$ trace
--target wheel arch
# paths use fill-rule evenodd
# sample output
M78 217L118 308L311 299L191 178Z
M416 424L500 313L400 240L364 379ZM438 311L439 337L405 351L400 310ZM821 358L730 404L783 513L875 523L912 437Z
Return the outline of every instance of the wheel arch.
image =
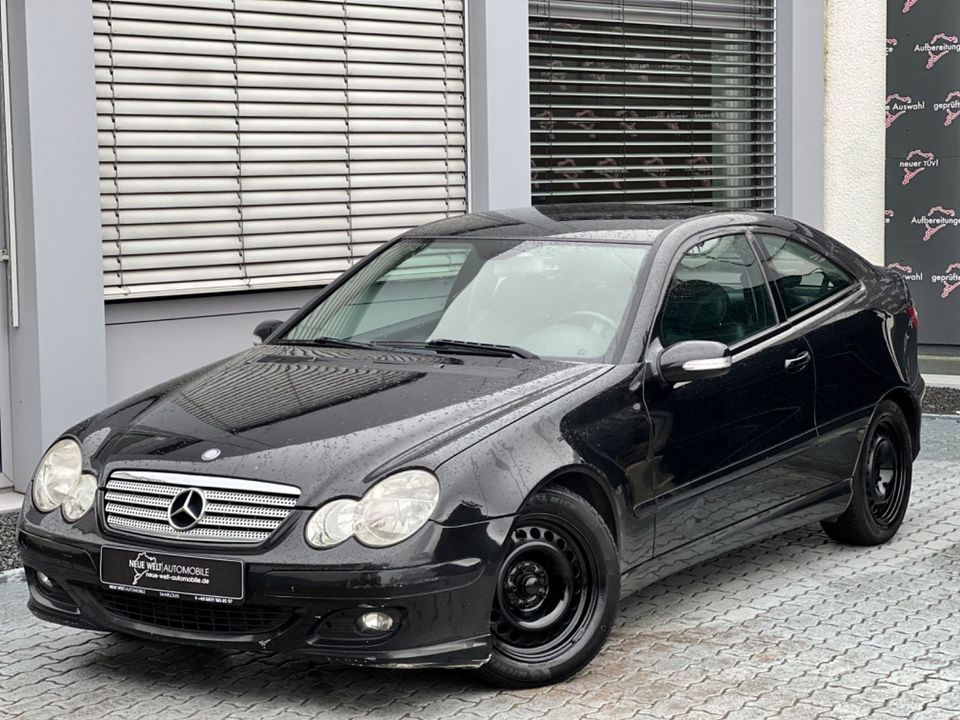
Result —
M892 390L883 397L881 401L889 400L898 405L904 414L910 433L913 456L915 460L920 451L920 439L921 409L915 397L905 388L900 387Z
M593 469L585 466L568 466L554 471L544 479L531 491L530 496L540 491L554 487L561 487L582 498L596 510L609 529L618 550L621 546L620 530L621 522L619 507L610 484Z

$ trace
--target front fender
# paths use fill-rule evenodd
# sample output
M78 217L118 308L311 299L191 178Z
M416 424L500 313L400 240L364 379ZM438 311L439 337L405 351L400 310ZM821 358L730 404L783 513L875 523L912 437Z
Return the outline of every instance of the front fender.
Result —
M624 366L611 372L601 388L594 384L579 389L518 422L503 428L441 464L438 469L442 484L461 485L472 478L481 496L484 513L489 517L513 516L518 513L529 496L549 483L561 480L566 487L576 491L578 483L588 483L609 502L614 516L623 567L629 567L650 557L653 549L653 520L650 514L645 521L636 517L635 508L648 509L652 491L648 459L650 423L630 385L636 369ZM589 500L595 496L584 487L582 494Z

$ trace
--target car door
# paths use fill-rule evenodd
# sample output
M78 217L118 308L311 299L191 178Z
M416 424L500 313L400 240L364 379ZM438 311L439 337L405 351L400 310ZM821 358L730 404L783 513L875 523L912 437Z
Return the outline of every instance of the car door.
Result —
M652 451L655 470L656 526L655 555L667 552L794 499L808 491L805 463L811 458L816 438L814 415L814 364L810 348L801 333L781 325L765 271L746 232L692 241L681 250L663 294L647 355L649 360L667 347L688 340L721 342L728 346L733 363L725 375L666 385L654 371L644 383L644 402L654 425Z

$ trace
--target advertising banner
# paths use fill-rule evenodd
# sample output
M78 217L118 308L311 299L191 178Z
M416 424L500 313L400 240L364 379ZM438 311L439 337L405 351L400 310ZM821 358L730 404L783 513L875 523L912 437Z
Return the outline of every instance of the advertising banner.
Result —
M887 76L886 223L886 259L888 266L902 272L907 278L921 317L921 342L925 344L960 344L960 0L888 0Z

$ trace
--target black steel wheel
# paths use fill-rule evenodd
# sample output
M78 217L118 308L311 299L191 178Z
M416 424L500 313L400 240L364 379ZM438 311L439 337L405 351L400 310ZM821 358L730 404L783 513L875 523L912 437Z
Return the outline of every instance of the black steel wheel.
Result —
M851 502L844 514L834 521L822 523L824 530L831 538L839 542L857 545L878 545L886 542L894 536L902 523L909 501L911 487L913 452L910 431L902 411L896 403L885 401L878 408L865 436L858 469L853 481Z
M557 682L576 673L596 655L609 633L619 596L619 566L615 544L608 528L595 509L581 497L561 488L539 492L530 499L518 517L510 536L498 577L496 593L490 617L493 652L490 662L481 671L487 680L500 686L529 687Z

